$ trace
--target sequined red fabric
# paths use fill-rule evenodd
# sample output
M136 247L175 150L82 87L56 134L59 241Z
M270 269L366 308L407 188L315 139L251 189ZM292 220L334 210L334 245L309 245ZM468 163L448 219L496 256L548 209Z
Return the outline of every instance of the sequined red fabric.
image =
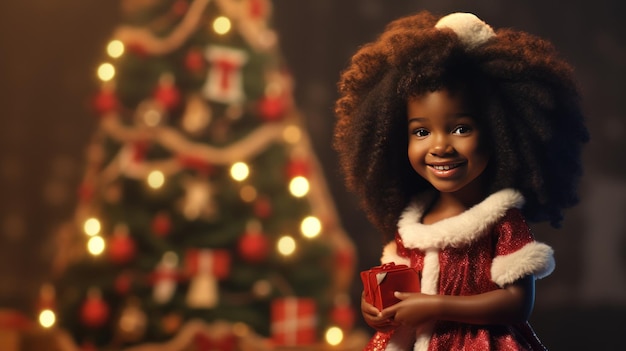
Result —
M491 267L494 257L515 252L535 240L519 209L510 209L497 223L489 228L489 234L479 236L476 240L463 247L446 247L439 252L439 278L438 293L446 295L474 295L501 288L491 280ZM440 321L435 324L428 349L432 351L439 350L478 350L483 351L494 350L527 351L546 350L527 323L512 325L494 325L486 326ZM424 259L425 253L417 249L409 249L404 246L401 238L397 234L396 241L399 255L410 259L411 265L421 271L424 267ZM392 333L378 333L374 335L363 351L386 351Z

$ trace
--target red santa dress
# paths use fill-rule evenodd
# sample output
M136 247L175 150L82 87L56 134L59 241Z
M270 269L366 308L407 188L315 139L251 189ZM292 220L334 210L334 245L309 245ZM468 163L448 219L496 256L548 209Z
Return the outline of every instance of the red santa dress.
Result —
M382 263L408 264L421 272L421 292L427 294L455 295L460 296L479 294L498 289L523 277L531 275L538 279L549 275L554 268L553 250L547 245L536 241L522 215L520 209L524 202L522 195L515 190L505 189L491 195L481 202L457 216L428 225L421 223L422 216L430 201L425 198L412 202L404 211L398 222L398 230L395 240L386 245L383 251ZM415 328L400 327L389 333L377 332L363 351L490 350L545 350L528 323L512 325L480 325L443 321L438 321Z

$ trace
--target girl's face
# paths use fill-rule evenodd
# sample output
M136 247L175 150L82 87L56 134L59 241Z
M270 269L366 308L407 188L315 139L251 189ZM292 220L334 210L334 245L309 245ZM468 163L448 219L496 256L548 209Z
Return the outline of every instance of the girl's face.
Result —
M408 145L408 157L414 170L438 190L446 193L473 194L482 193L482 185L479 178L487 166L490 157L481 143L481 131L472 115L473 111L465 94L461 91L450 91L445 89L410 98L407 103L409 140Z

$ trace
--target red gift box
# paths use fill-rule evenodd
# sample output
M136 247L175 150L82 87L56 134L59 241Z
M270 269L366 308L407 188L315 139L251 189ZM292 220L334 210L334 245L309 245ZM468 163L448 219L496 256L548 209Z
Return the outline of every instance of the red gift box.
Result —
M271 308L271 321L272 339L276 346L287 346L308 345L316 343L316 329L317 325L316 306L315 301L310 298L301 298L290 297L273 300Z
M397 265L393 263L388 263L381 266L374 267L369 270L360 272L361 279L364 287L364 297L366 301L381 310L394 304L401 301L394 296L394 292L420 292L420 277L418 271L413 268L406 265Z

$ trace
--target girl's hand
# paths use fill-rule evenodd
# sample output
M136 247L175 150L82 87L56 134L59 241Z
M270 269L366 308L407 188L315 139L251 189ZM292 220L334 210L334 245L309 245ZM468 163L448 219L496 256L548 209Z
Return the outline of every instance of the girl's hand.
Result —
M397 325L393 319L393 315L388 311L384 313L380 311L374 306L366 301L362 294L361 303L361 311L364 319L367 324L378 331L384 332L393 329Z
M396 292L394 295L401 301L383 310L381 315L388 316L393 316L393 318L395 325L402 324L416 326L437 317L437 302L436 295L428 295L420 293L416 293Z
M464 296L438 295L431 295L419 293L402 293L396 292L395 296L402 301L383 310L381 316L392 316L395 324L405 324L415 326L433 320L442 320L484 325L491 324L509 324L525 322L528 318L533 305L534 293L534 277L529 275L502 288L479 294Z

